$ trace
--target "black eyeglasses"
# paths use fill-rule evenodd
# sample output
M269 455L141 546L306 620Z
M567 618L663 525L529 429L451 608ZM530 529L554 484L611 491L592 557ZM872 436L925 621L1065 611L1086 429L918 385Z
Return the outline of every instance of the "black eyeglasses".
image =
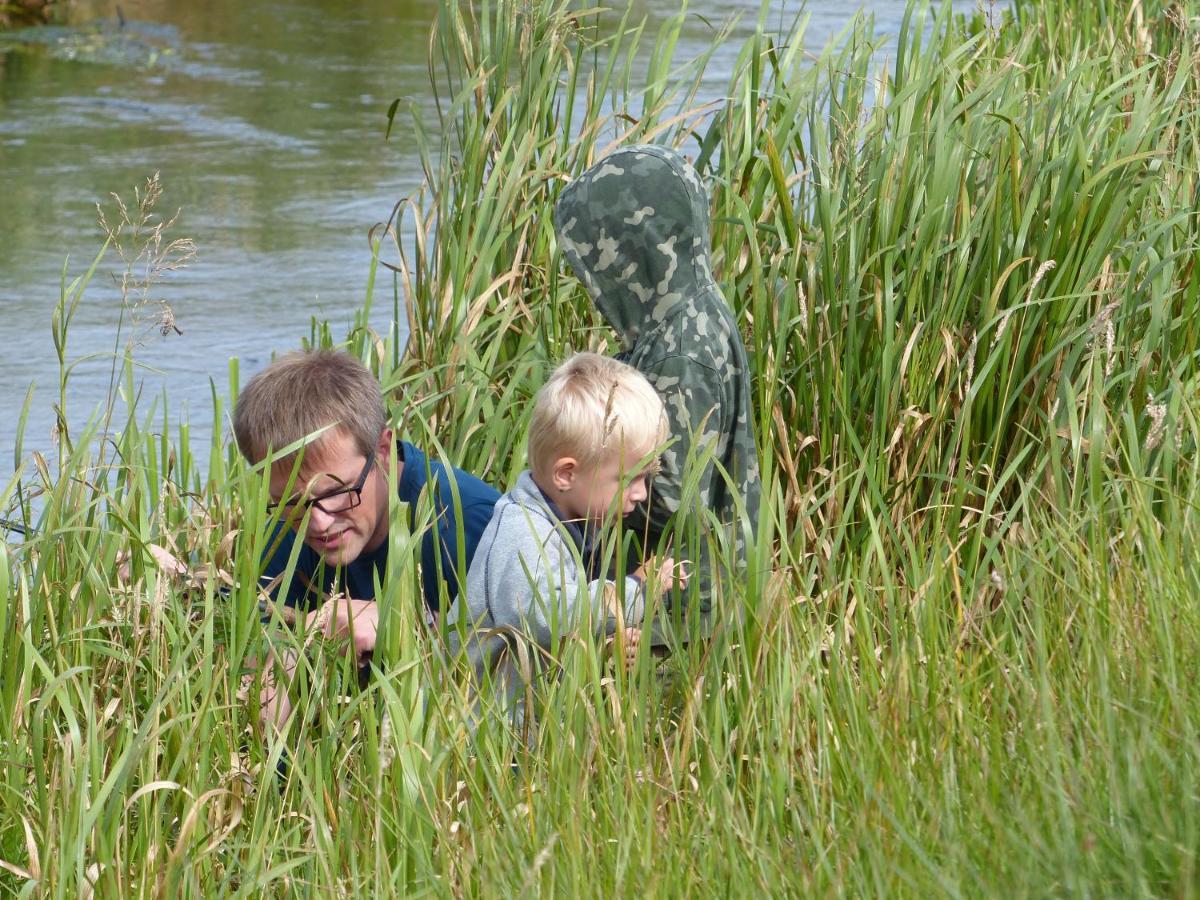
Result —
M268 511L282 510L286 519L300 518L314 506L328 515L343 513L355 508L361 504L361 494L375 459L375 454L371 453L354 484L338 488L316 497L268 503Z

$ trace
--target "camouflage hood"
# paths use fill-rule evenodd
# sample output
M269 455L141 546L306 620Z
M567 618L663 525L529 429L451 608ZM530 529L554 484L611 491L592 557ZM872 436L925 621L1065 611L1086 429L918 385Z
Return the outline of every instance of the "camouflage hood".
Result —
M564 255L602 315L630 347L642 336L643 329L668 318L676 306L708 290L716 291L708 259L709 215L707 195L694 169L672 150L652 145L638 145L616 151L569 185L563 192L555 209L555 226Z
M675 540L674 556L697 563L700 609L707 610L711 585L723 580L713 573L706 540L699 539L695 526L717 524L724 537L736 542L738 562L745 563L745 535L757 524L760 490L749 362L735 317L712 274L709 258L709 204L700 176L678 153L656 146L632 146L598 161L563 190L554 215L560 248L600 312L626 345L618 356L642 372L663 398L670 429L670 445L664 449L651 497L626 518L627 530L645 537L643 547L654 553L665 541ZM686 524L682 531L671 524L680 512ZM685 481L696 487L685 491Z

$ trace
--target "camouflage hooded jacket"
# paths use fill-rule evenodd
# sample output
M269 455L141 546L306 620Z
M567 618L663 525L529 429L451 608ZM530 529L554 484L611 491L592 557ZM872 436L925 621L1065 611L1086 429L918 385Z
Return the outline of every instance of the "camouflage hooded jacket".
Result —
M646 375L665 401L673 443L664 453L648 507L635 512L627 526L648 534L651 547L656 547L670 519L681 507L685 463L700 467L697 507L712 511L724 526L737 520L731 484L744 501L751 528L756 523L759 501L759 468L750 403L750 379L745 348L730 309L710 271L709 199L697 172L678 153L659 146L641 145L621 149L594 165L564 190L555 210L556 233L565 256L600 312L625 343L621 357ZM739 557L745 558L741 530L737 530Z

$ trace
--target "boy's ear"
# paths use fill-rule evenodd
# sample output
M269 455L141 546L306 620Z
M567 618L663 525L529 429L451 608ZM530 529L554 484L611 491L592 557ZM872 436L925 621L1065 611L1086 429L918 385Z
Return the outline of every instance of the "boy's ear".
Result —
M571 457L563 457L556 460L552 469L552 479L555 489L561 492L569 491L573 485L578 467L578 461Z

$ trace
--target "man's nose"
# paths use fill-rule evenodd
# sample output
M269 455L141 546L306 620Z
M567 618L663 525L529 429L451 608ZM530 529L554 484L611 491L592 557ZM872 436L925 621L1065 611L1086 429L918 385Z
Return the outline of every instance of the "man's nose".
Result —
M309 518L307 531L312 534L319 535L324 534L328 529L334 519L334 515L326 512L315 505L309 508Z

